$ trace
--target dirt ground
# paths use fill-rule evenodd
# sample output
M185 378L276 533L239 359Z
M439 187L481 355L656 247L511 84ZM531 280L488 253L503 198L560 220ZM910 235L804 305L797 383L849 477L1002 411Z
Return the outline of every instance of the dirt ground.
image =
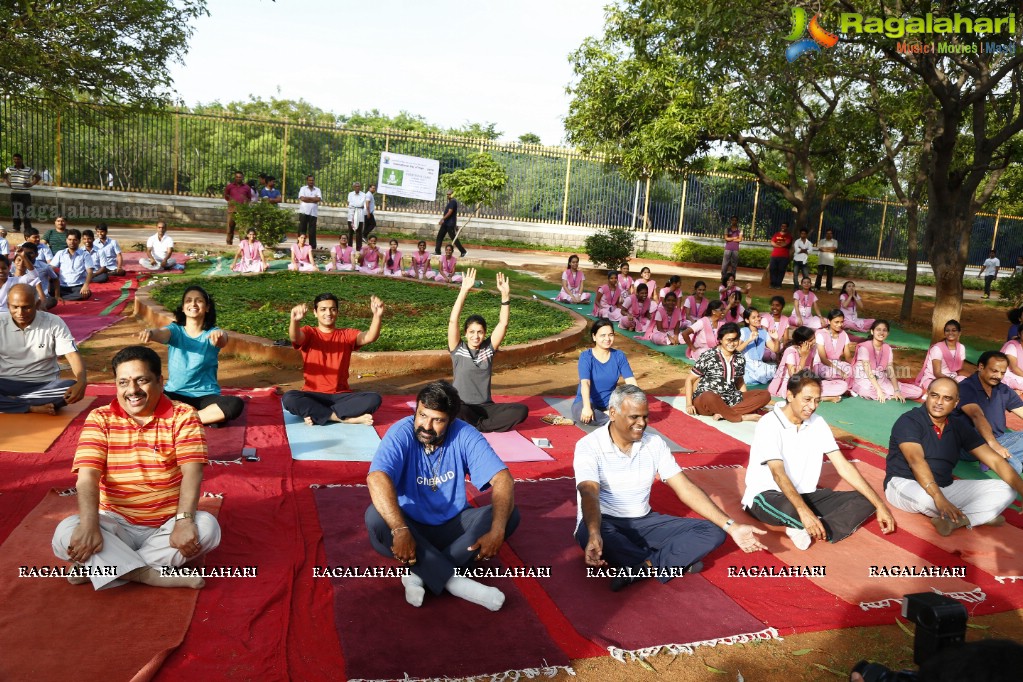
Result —
M622 664L608 657L572 661L578 676L571 678L563 673L556 678L584 682L613 682L652 679L682 682L709 680L848 680L848 670L860 659L878 660L892 666L912 667L912 638L895 625L889 626L803 634L778 633L783 639L755 643L697 649L693 655L662 655L651 658L646 665L636 662ZM497 368L493 381L494 392L508 395L566 395L576 392L576 363L579 353L589 346L588 337L573 351L541 360L543 372L534 364ZM640 386L652 394L665 395L681 391L687 370L683 366L622 336L615 345L627 354ZM250 361L223 355L220 362L219 380L223 386L296 388L301 382L300 371L265 365L253 365ZM142 325L128 317L94 336L82 347L92 382L110 382L109 359L142 329ZM989 339L991 348L1000 348L1007 326L1005 309L968 301L961 320L965 335ZM968 639L1007 638L1023 642L1023 610L972 619ZM351 377L352 388L389 393L412 393L429 380L444 377L445 373L424 373L399 378ZM896 296L862 292L866 317L897 317L901 301ZM922 300L914 311L915 331L928 329L932 302ZM740 280L754 282L754 296L766 296L772 293L759 284L759 273L740 272ZM897 352L896 362L919 366L924 352ZM539 267L534 270L555 285L560 280L561 268ZM671 270L667 264L654 269L656 281L663 282ZM822 297L821 310L837 303L837 294ZM717 270L708 267L706 279L710 284ZM591 284L600 275L595 271L586 271ZM166 359L164 347L154 344L155 349Z

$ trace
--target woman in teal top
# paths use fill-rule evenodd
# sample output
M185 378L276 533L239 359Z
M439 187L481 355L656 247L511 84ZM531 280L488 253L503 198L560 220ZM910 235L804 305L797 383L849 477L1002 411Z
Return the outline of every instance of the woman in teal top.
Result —
M181 304L174 313L176 321L164 327L146 329L138 334L144 344L152 340L168 345L168 370L163 392L170 399L190 405L198 410L198 416L204 425L215 424L230 421L240 416L245 404L239 397L222 395L217 379L219 351L228 343L227 333L216 327L216 315L214 302L207 292L199 286L190 286L184 292Z

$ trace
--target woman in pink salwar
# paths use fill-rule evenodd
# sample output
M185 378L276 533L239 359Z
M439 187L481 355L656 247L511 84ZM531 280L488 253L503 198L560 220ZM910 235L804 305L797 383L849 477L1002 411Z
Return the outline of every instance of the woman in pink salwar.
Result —
M741 327L745 324L744 317L745 309L742 304L742 292L736 288L729 295L725 302L725 306L723 320L724 323L733 323ZM746 305L751 306L751 297L750 295L751 285L747 284L746 293Z
M839 307L845 316L845 328L860 332L864 332L870 330L875 320L866 318L862 319L858 317L858 310L862 308L862 300L857 292L855 283L851 281L847 281L843 286L839 298Z
M913 382L925 392L935 378L945 376L953 379L958 382L962 381L968 376L961 371L965 361L965 347L959 340L961 333L961 324L956 320L949 320L944 327L944 340L932 345L925 358L921 369Z
M728 271L722 279L722 283L719 287L719 298L723 303L727 301L732 292L741 292L741 288L737 285L736 280L735 273Z
M457 262L457 258L453 256L453 246L450 244L444 246L444 255L440 260L439 271L434 280L438 282L451 283L459 283L463 281L463 275L456 273Z
M816 332L816 342L819 362L813 368L820 378L826 380L843 380L847 385L851 383L852 373L852 362L854 354L854 346L843 328L844 322L844 316L839 309L832 309L827 316L828 324Z
M246 235L246 239L241 242L237 253L231 266L231 270L240 273L262 273L267 269L268 265L263 252L263 245L256 238L257 234L255 228L248 228Z
M622 314L620 308L622 300L622 292L618 285L618 271L610 270L607 274L607 283L600 286L597 290L591 315L600 318L608 319L614 322L620 321Z
M771 335L777 338L779 343L784 347L789 335L789 318L782 313L786 302L782 296L776 295L770 299L769 312L761 315L761 325ZM765 351L765 361L772 361L777 362L781 356L768 347Z
M307 243L307 235L304 233L299 233L296 239L296 243L291 246L291 262L288 266L288 270L306 272L317 272L318 268L312 261L312 248Z
M384 258L383 271L384 275L390 277L400 277L404 274L401 268L402 255L398 247L398 240L392 239L389 243L389 248Z
M1023 363L1023 346L1018 339L1013 339L1008 341L1002 346L1001 351L1008 357L1008 370L1003 377L1003 383L1015 390L1019 391L1023 391Z
M657 345L680 345L679 335L683 318L681 309L677 304L677 294L669 291L665 295L661 305L656 311L652 323L648 325L647 332L642 338L650 341Z
M688 327L695 323L705 315L709 301L704 295L706 290L706 285L704 281L700 280L695 282L693 294L687 297L683 304L684 322L684 326Z
M656 303L658 303L659 290L658 290L656 281L651 278L652 273L649 267L642 267L639 278L635 280L634 286L637 287L641 283L646 285L649 298Z
M723 323L724 305L720 300L709 301L705 314L691 326L681 331L683 342L687 345L686 354L687 358L694 361L704 352L718 346L717 331L719 327Z
M677 275L672 275L668 280L665 287L661 288L659 292L659 300L663 301L664 297L670 292L676 294L676 301L680 296L682 282L682 278Z
M906 398L917 399L923 395L924 391L914 384L905 384L898 381L893 361L893 350L885 341L890 329L887 320L876 319L870 327L870 339L857 345L851 391L861 397L883 403L892 398L904 403Z
M574 254L568 258L568 266L562 275L562 287L554 301L565 302L572 304L584 304L589 302L591 297L589 293L584 291L584 284L585 278L583 273L579 269L579 257Z
M411 257L411 267L404 272L407 277L415 278L420 280L427 279L434 280L438 273L430 267L431 259L431 254L426 252L427 243L421 240L417 245L417 251Z
M627 261L620 265L619 269L618 286L622 293L623 298L635 293L634 288L634 279L630 275L630 267Z
M325 268L326 271L355 271L356 265L353 261L353 247L349 246L347 235L342 233L339 237L339 244L331 248L330 255L331 257Z
M383 257L377 246L377 237L374 235L368 238L368 244L364 246L359 256L360 264L357 271L367 274L381 274Z
M805 326L814 330L819 329L823 326L820 320L821 314L817 305L818 298L811 290L811 281L809 277L804 277L801 281L801 289L794 293L794 308L788 322L794 327Z
M624 330L634 331L638 333L644 333L651 322L657 307L655 303L649 299L646 285L638 280L635 294L626 298L622 305L622 315L618 326Z
M788 379L799 371L810 370L815 366L820 364L814 330L803 325L794 330L790 340L783 350L777 371L768 388L771 396L786 398ZM839 402L848 389L848 383L843 379L837 380L822 380L822 401Z

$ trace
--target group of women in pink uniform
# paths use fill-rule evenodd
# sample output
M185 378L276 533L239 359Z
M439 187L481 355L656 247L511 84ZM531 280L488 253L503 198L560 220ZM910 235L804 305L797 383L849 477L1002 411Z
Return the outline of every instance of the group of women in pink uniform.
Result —
M404 277L454 284L462 282L463 276L457 272L457 259L450 244L444 247L444 256L439 258L436 269L432 263L433 255L427 252L425 241L418 241L417 250L410 257L409 267L403 267L403 256L397 240L391 239L387 251L381 251L377 245L377 236L369 235L366 245L358 252L350 245L346 234L341 234L337 245L330 250L329 260L324 267L325 271L353 272L399 278ZM319 271L306 236L300 233L291 248L291 262L288 266L289 271L314 272ZM262 245L255 239L255 232L251 230L247 241L243 243L232 269L242 272L263 272L266 268L266 260L262 259L262 269L254 269L252 254L258 254L257 258L262 258Z

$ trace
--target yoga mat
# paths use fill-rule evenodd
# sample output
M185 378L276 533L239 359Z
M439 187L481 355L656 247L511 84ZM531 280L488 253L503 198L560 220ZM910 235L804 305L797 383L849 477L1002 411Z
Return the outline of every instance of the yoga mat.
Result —
M63 577L20 578L18 568L68 566L52 554L51 539L55 527L62 519L77 512L77 496L62 497L51 490L0 546L0 632L0 680L151 680L156 674L165 658L181 644L188 630L200 591L188 589L172 589L130 584L97 592L89 585L72 585ZM203 497L199 508L217 514L221 500Z
M245 437L248 418L247 411L243 411L239 417L217 428L206 427L204 430L206 435L209 459L225 461L239 458L245 445Z
M701 575L688 575L663 584L655 580L641 581L618 593L609 591L609 579L605 577L587 577L582 552L573 537L576 515L574 480L549 480L516 484L516 504L521 515L523 532L514 534L507 542L527 566L551 566L551 578L540 581L541 586L578 632L600 646L632 653L664 646L704 643L729 638L769 638L764 625Z
M504 463L517 462L544 461L554 461L554 458L538 447L530 440L513 430L508 432L498 433L483 433L484 437Z
M147 252L123 251L123 266L126 271L130 273L141 273L154 275L156 276L181 274L185 271L175 269L154 271L144 267L140 263L140 259L148 256ZM180 266L185 264L192 258L186 254L176 250L172 257Z
M872 400L857 397L844 398L838 403L822 402L818 408L816 413L825 419L829 425L840 428L887 450L890 440L892 427L902 414L920 406L919 402L909 401L902 403L891 399L883 404Z
M399 577L378 578L328 578L333 587L335 623L345 658L345 675L348 679L375 680L435 678L458 678L480 675L495 675L509 671L531 671L570 664L566 655L557 647L512 579L479 579L505 592L506 600L501 610L495 613L445 593L439 596L428 592L420 609L406 603ZM367 488L321 488L313 490L328 566L398 567L397 561L380 556L371 548L362 519L370 500ZM550 565L545 560L537 566Z
M757 422L742 421L744 422L734 423L723 420L715 420L710 417L695 415L689 415L685 412L686 400L685 396L668 396L656 398L669 405L674 409L715 429L747 445L751 445ZM768 407L772 407L769 402Z
M301 417L292 414L286 410L282 410L288 440L294 460L360 461L368 462L372 460L380 440L374 427L369 425L335 423L319 426L307 426Z
M572 419L572 405L574 398L544 397L546 403L560 414L568 419ZM652 426L648 422L647 433L658 436L665 440L671 452L676 453L690 453L695 451L681 446L665 436ZM574 425L588 434L601 427L590 424L584 424L577 421Z
M938 578L870 577L870 567L882 564L886 565L932 567L931 563L912 553L893 545L881 536L861 528L847 538L837 543L815 541L807 551L799 551L785 535L782 526L770 526L755 520L741 509L740 502L745 486L744 479L746 470L743 466L718 469L688 469L684 473L711 497L729 516L768 530L768 534L759 538L767 546L772 557L789 566L823 566L827 575L819 576L771 579L775 581L810 581L849 604L863 608L879 608L896 605L905 593L937 591L954 596L968 594L977 589L977 585L958 578ZM763 566L764 552L756 555L736 555L728 557L733 565ZM820 485L834 489L852 489L846 485L838 485L839 480L832 466L827 466ZM737 579L722 576L722 587L763 584L764 579ZM861 470L871 468L862 464L857 468ZM865 525L877 523L873 518Z
M85 396L80 401L62 408L56 415L34 414L0 414L0 451L7 451L25 453L45 453L53 443L79 414L89 411L95 398L91 396Z

